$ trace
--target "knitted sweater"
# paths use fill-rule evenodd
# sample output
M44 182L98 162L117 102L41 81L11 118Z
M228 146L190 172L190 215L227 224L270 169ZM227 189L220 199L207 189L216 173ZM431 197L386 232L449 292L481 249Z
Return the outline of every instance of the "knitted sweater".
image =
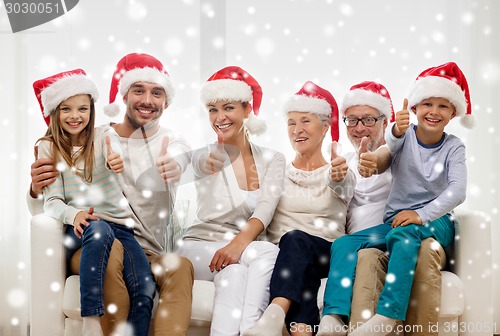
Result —
M94 206L94 215L102 219L119 224L133 226L137 221L121 190L118 175L106 167L107 151L105 138L109 136L115 152L121 153L118 136L110 126L95 127L94 146L94 160L92 182L88 183L76 173L74 167L68 167L61 157L56 159L56 166L60 174L52 184L44 188L44 210L46 214L59 220L65 224L72 225L78 212L88 210L90 206ZM38 150L39 158L45 158L52 157L52 141L41 141ZM77 169L83 172L84 160L82 159L76 163ZM78 151L81 147L74 147L73 152Z
M355 183L355 176L350 169L343 181L337 183L330 180L329 164L312 171L306 171L295 168L291 163L287 165L285 176L284 191L276 210L272 221L267 230L267 238L277 245L282 235L292 230L300 230L312 235L331 241L345 234L346 216L347 208L353 194Z

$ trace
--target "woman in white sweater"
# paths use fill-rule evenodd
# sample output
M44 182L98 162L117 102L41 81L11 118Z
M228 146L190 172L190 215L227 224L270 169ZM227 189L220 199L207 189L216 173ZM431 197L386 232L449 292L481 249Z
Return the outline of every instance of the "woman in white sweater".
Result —
M208 112L210 123L217 136L217 143L195 152L192 161L196 178L197 202L197 218L194 224L188 228L178 252L193 263L196 279L213 281L216 288L211 329L211 335L239 335L253 325L259 318L269 302L269 284L278 249L273 243L258 240L270 222L282 192L285 163L284 154L250 143L249 134L258 131L261 122L253 114L258 115L262 93L261 88L254 78L241 68L232 66L219 70L204 84L201 91L202 101Z
M279 243L280 250L272 276L270 288L271 303L255 326L243 334L243 336L281 336L284 321L291 335L313 335L314 328L319 322L319 311L317 305L317 293L320 286L320 280L328 275L331 244L333 240L345 234L346 212L354 191L355 179L354 173L348 168L345 158L336 155L336 142L339 136L337 103L331 93L311 82L306 82L302 88L285 104L285 111L287 118L289 140L296 153L295 158L286 168L283 196L278 205L273 219L267 230L268 238L275 243ZM328 131L331 125L332 146L330 162L326 160L321 151L323 140Z

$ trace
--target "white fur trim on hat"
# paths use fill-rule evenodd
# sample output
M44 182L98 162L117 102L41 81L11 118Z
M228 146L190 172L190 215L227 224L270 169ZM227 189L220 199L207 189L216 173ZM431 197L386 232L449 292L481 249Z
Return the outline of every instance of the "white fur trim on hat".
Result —
M364 105L369 106L377 110L381 113L385 115L388 120L391 120L392 114L392 106L390 100L381 95L374 92L362 89L356 89L348 92L345 96L342 103L340 110L341 115L344 115L347 109L353 106Z
M155 68L149 67L145 67L143 68L136 68L129 71L125 72L120 80L120 84L119 91L122 96L126 95L131 85L137 82L145 82L154 83L160 85L165 91L167 98L167 102L169 106L174 98L175 92L173 85L169 76Z
M95 102L98 98L98 93L97 88L93 82L83 75L72 75L63 77L50 85L41 91L41 97L44 110L44 117L49 116L51 112L55 110L60 103L65 100L76 95L83 94L89 94Z
M305 112L325 115L330 117L332 110L331 105L325 100L320 98L316 98L305 95L293 95L284 105L284 113L295 112Z
M233 101L248 102L252 100L253 96L251 87L243 81L230 79L222 79L218 80L207 81L203 84L201 88L201 96L200 94L201 101L204 105L218 101L223 100Z
M266 131L267 127L265 121L257 117L252 113L251 112L246 120L245 118L244 124L247 129L250 133L254 135L258 135L262 134Z
M422 100L434 97L441 97L450 101L455 107L457 116L465 116L467 109L467 103L464 93L458 84L455 83L451 80L443 77L435 76L429 76L418 79L415 83L411 92L408 98L408 105L412 108L419 104Z

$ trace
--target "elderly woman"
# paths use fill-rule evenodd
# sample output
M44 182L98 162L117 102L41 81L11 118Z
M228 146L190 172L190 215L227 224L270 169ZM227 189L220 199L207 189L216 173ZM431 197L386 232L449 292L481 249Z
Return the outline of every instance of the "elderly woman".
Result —
M255 79L241 68L232 66L219 70L203 86L201 92L202 101L207 110L210 123L218 138L217 143L194 153L192 163L195 172L198 208L196 222L188 228L178 253L193 262L195 279L214 281L215 291L211 335L239 335L253 325L259 318L269 302L269 284L278 249L273 243L256 240L265 230L272 218L282 192L285 164L284 154L251 143L248 134L262 129L259 125L260 120L252 116L258 114L262 93L261 88Z
M331 244L333 240L345 234L346 215L348 203L352 197L355 181L354 173L349 170L345 159L336 154L335 149L338 138L338 110L336 102L331 93L311 82L307 82L285 105L287 116L289 140L296 153L294 160L287 166L285 174L284 192L267 231L270 241L279 244L280 249L271 280L270 290L271 302L261 318L244 336L281 336L284 321L291 335L312 335L314 328L319 322L319 311L317 305L317 295L320 285L320 279L328 276ZM330 163L325 159L321 151L322 143L330 125L332 138L332 153Z

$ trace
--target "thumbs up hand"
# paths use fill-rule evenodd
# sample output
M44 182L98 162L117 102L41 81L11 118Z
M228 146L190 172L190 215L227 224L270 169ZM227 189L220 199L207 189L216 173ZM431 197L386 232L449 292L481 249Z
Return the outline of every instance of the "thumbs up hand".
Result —
M223 145L224 143L222 134L218 133L217 145L217 149L214 151L210 151L208 156L205 162L202 166L203 172L208 175L214 174L219 172L223 170L225 158Z
M179 181L181 177L182 172L179 166L173 157L168 153L169 139L166 135L162 140L162 144L159 156L156 163L158 171L165 182L170 183L175 183Z
M114 152L111 146L111 142L109 136L106 136L107 158L107 163L110 169L114 171L116 173L120 173L124 171L124 165L123 160L119 153Z
M343 181L347 174L348 170L348 166L345 158L337 154L337 141L333 141L331 148L331 160L330 175L330 179L335 182L339 182Z
M363 137L361 141L360 146L358 152L358 171L361 176L366 177L370 177L377 173L377 156L367 149L370 138L368 137Z
M410 114L408 110L408 101L405 97L402 110L397 112L395 117L396 121L395 125L393 127L392 132L394 136L398 138L400 137L405 133L409 126L410 122Z

